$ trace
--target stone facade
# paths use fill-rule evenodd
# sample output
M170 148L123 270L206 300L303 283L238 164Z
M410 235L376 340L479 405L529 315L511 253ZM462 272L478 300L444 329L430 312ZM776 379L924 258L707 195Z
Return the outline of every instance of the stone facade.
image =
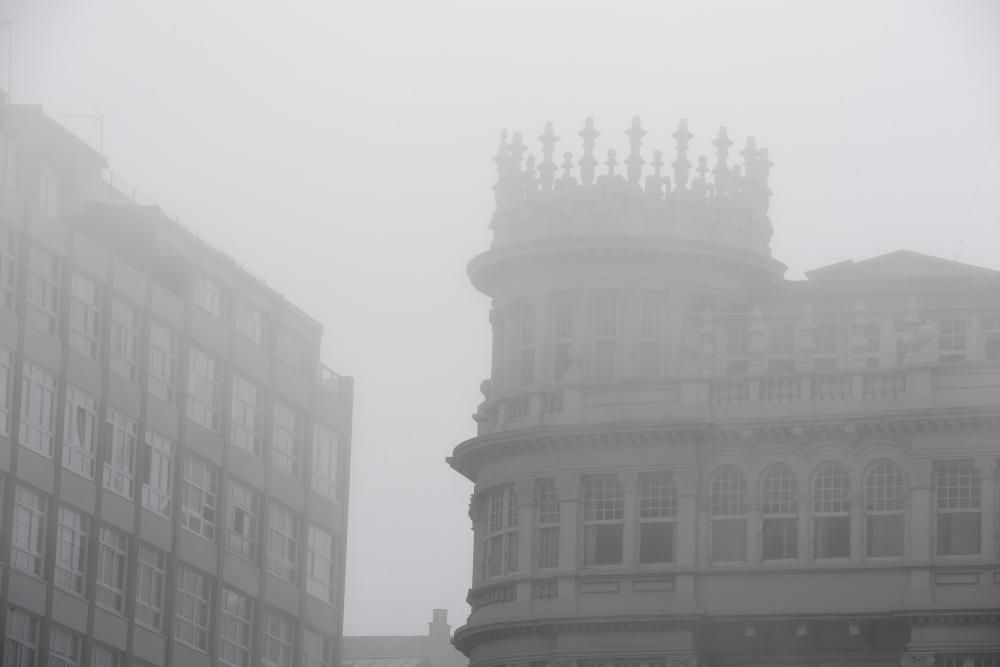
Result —
M860 262L842 262L789 281L770 251L768 157L748 139L741 165L731 165L725 129L716 137L712 183L705 157L690 179L689 130L680 124L671 183L660 151L644 170L641 125L632 123L626 176L619 175L613 150L597 176L593 124L587 121L580 171L568 153L557 177L551 127L541 137L542 161L524 160L520 136L500 141L494 244L469 264L472 283L492 299L493 363L477 413L478 435L457 447L449 464L476 484L469 508L475 536L471 615L454 640L475 667L566 664L641 667L754 664L1000 666L1000 574L997 473L1000 450L1000 272L903 251Z

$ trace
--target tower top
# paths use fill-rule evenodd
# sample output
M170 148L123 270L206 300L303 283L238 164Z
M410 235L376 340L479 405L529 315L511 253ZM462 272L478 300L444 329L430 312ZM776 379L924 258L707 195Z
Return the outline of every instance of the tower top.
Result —
M610 235L670 237L688 239L737 247L770 257L771 222L767 214L771 195L767 182L771 165L766 148L758 148L753 137L746 138L745 148L739 152L743 164L729 164L732 143L724 126L711 143L715 152L715 166L709 169L707 156L698 156L697 176L691 181L691 133L684 119L670 136L675 141L675 159L665 163L662 150L653 151L651 162L642 157L644 138L648 133L636 115L627 129L627 157L619 162L615 148L599 151L595 142L601 134L589 116L578 133L582 141L582 154L577 162L571 152L564 152L559 177L553 156L558 139L551 123L547 123L539 139L542 159L536 170L533 156L521 157L530 148L522 143L519 131L508 144L506 130L502 131L500 149L494 159L497 163L496 209L490 225L494 231L493 247L540 239ZM664 166L673 168L673 181L662 172ZM600 171L597 155L607 155ZM616 168L622 161L626 169L624 175Z

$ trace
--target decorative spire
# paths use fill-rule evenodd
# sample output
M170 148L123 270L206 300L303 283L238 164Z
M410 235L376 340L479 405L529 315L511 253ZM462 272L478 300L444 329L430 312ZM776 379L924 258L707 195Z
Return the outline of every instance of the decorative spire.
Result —
M565 152L563 155L563 161L561 166L563 170L563 174L560 178L560 183L566 184L575 183L575 180L572 174L573 164L572 152Z
M717 194L722 195L727 194L729 190L729 185L728 152L733 143L728 137L726 127L722 126L716 139L712 142L716 149L716 165L712 172L713 174Z
M542 190L547 192L553 189L555 173L557 168L552 158L554 153L554 147L559 138L554 132L552 123L548 122L545 126L543 134L538 138L542 146L542 160L539 166L540 179Z
M757 175L756 164L759 156L759 152L756 147L755 137L747 137L745 148L739 153L743 157L744 173L747 180L756 184Z
M757 185L760 189L760 203L761 213L766 214L769 207L769 201L771 192L768 187L769 172L773 164L768 157L768 148L761 148L758 152L757 159L755 162L755 169Z
M646 176L644 187L644 191L647 196L656 199L662 198L664 194L662 188L663 181L662 170L664 163L662 159L663 154L661 150L654 150L653 155L653 160L651 164L653 168L653 173Z
M607 152L607 160L604 162L607 167L607 177L613 179L616 175L616 166L618 163L616 159L616 153L615 149L609 149Z
M495 193L495 202L498 208L504 208L508 203L509 183L509 174L510 148L508 142L508 133L506 129L502 129L500 137L500 142L496 154L492 159L496 163L497 173L497 181L493 188Z
M536 174L535 157L533 154L529 154L525 162L525 170L523 175L524 191L526 195L530 196L538 191L538 179Z
M512 140L509 148L511 158L509 163L512 175L521 172L522 157L526 148L522 140L521 132L514 132Z
M592 117L586 117L585 126L579 133L583 140L583 156L579 162L581 169L581 182L585 185L591 185L594 181L597 162L594 156L594 143L596 138L600 133L595 129Z
M674 182L677 189L687 189L689 171L691 164L687 157L688 143L693 136L688 130L686 119L682 119L679 124L678 129L672 136L676 142L677 157L672 164L674 168L675 177Z
M634 185L638 185L641 176L643 161L640 153L642 137L648 132L642 129L639 116L633 116L631 127L625 131L630 140L630 152L625 162L627 166L627 175L628 181Z
M703 199L707 193L707 186L706 175L708 171L706 156L700 156L698 159L698 165L695 170L698 174L690 190L696 195L696 199Z

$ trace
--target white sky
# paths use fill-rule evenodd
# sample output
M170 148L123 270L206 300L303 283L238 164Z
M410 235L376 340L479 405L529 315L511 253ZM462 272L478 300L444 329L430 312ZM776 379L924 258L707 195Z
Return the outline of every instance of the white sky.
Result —
M538 136L546 120L555 121L560 152L577 149L584 116L593 115L602 134L597 147L626 149L625 131L633 114L643 117L647 149L673 147L669 136L682 116L689 120L695 155L711 153L710 140L723 123L739 148L748 134L770 149L774 252L796 278L811 267L906 248L1000 269L1000 2L558 2L222 0L0 0L0 9L14 21L13 101L42 104L50 115L104 114L104 149L114 169L204 238L227 252L326 325L325 362L356 379L346 634L423 634L432 607L448 607L453 626L464 622L471 565L471 533L466 511L471 486L442 462L456 444L474 434L472 415L489 365L488 302L468 285L464 264L488 245L495 147L501 126ZM88 119L61 120L96 146L98 125ZM5 65L6 36L0 27L0 61Z

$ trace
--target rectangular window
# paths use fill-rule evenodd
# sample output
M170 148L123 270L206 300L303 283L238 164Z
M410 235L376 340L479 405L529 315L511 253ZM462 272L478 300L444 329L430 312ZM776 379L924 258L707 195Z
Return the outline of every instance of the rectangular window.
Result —
M104 487L127 498L133 498L134 472L134 467L137 438L137 425L135 421L117 410L108 408L108 416L109 436L105 444Z
M866 337L867 342L866 359L866 368L873 369L880 367L881 347L881 331L882 327L880 322L871 322L867 324Z
M136 580L135 618L136 622L158 631L162 629L163 615L164 591L166 574L166 555L159 550L145 544L139 544L138 561Z
M815 340L816 348L814 362L815 370L819 372L827 372L835 370L837 365L838 346L840 334L839 323L834 319L820 318L816 323Z
M332 605L336 605L336 566L335 542L332 534L314 525L309 525L307 539L306 592L310 595Z
M55 586L79 594L84 594L84 586L86 574L86 558L89 523L87 517L81 513L60 504L58 509L56 543L55 572Z
M319 633L308 628L303 628L303 644L302 649L303 659L302 663L303 667L332 667L332 643L325 637ZM283 663L272 662L272 665L279 665ZM264 659L271 660L270 655Z
M136 381L137 375L137 359L139 327L139 319L137 309L131 304L115 297L112 302L111 315L110 342L110 356L109 365L112 372L130 381Z
M239 375L233 375L232 409L230 435L231 442L236 446L255 455L259 454L261 434L260 430L262 414L260 407L260 389L256 384Z
M564 292L555 296L553 303L553 380L559 382L563 381L566 372L570 365L569 352L573 339L573 303L570 296Z
M275 469L293 478L298 478L304 426L302 414L291 406L279 401L275 405L274 431L271 452L271 462Z
M13 402L14 364L13 354L8 348L0 347L0 435L10 436L12 424L12 417L11 413Z
M295 583L297 576L297 558L300 526L299 519L293 511L277 503L272 502L269 506L268 519L267 571L291 583Z
M614 290L607 289L595 290L592 302L593 333L594 343L594 377L599 381L609 381L614 379L616 363L616 343L618 324L618 314L617 295Z
M783 464L773 466L763 475L760 488L761 534L761 556L763 560L793 559L798 556L798 483L790 466Z
M867 517L867 555L874 557L894 556L898 557L903 555L904 532L904 506L906 502L906 491L904 477L898 466L890 461L882 461L872 465L865 477L865 506Z
M69 322L69 346L81 354L92 359L97 359L99 348L100 316L100 290L98 285L91 279L74 272L71 278L71 295Z
M519 358L520 362L519 375L520 387L526 387L535 383L535 369L536 315L534 309L529 305L525 305L520 309L519 334Z
M725 347L727 359L726 364L726 375L745 375L749 369L749 358L750 336L749 327L744 324L728 325L725 330Z
M621 480L616 476L585 477L583 484L584 562L587 566L616 565L622 563L624 506L624 492Z
M190 351L188 409L188 418L210 430L218 431L220 424L219 415L220 411L221 379L220 365L216 360L197 348L192 347Z
M709 482L710 558L711 562L740 562L746 560L747 522L747 485L745 476L735 466L724 466L713 474Z
M249 667L250 661L250 649L252 642L253 614L252 601L248 597L228 588L223 588L222 593L219 633L219 663L234 667Z
M935 463L934 478L937 515L937 555L973 555L980 553L981 505L981 486L978 473L972 461L950 461Z
M265 343L266 329L266 319L264 314L261 309L254 304L244 300L240 302L236 314L236 330L253 342L259 345Z
M99 540L97 556L96 595L96 602L103 607L122 614L124 610L127 565L128 555L128 539L126 535L109 527L102 525L99 531Z
M982 346L982 356L983 360L992 361L1000 361L1000 315L982 317L980 326Z
M41 576L44 561L46 536L47 500L46 496L21 486L15 486L13 521L11 540L11 566L37 576Z
M188 456L183 459L183 468L181 508L181 525L209 540L214 540L217 502L217 472L210 464L192 456Z
M259 500L257 494L249 487L230 478L227 487L227 532L226 547L231 551L255 563L258 555L256 550L258 530Z
M144 445L144 471L142 493L142 504L146 509L166 517L170 517L171 507L172 485L172 464L174 453L174 443L151 429L146 429Z
M66 386L66 414L64 420L64 443L62 453L63 466L89 479L94 479L98 413L97 399L71 385Z
M538 538L537 561L537 568L553 568L559 566L560 512L560 502L555 480L550 478L536 480L537 503L537 534Z
M968 337L968 321L964 319L942 319L939 323L939 360L944 363L955 363L965 361L967 357Z
M0 228L0 307L13 311L15 307L15 303L17 279L17 241L12 229Z
M302 339L286 330L278 332L276 343L276 355L279 360L291 368L298 371L303 370L305 363L305 356L306 344Z
M768 373L790 373L794 371L795 334L793 325L788 323L773 324L768 327Z
M846 558L850 556L850 487L848 474L844 466L836 463L827 463L820 466L814 479L813 488L814 554L816 558Z
M512 485L491 490L487 496L488 517L486 543L487 575L493 577L509 574L516 571L518 567L518 502L516 492Z
M175 617L174 630L176 639L202 651L208 651L210 619L212 600L212 581L205 575L180 564L177 574L177 589L175 601Z
M168 328L154 321L151 324L150 331L149 366L148 373L148 390L151 395L168 404L173 404L175 393L177 366L177 344L176 335Z
M666 329L667 293L643 290L640 296L640 324L639 377L646 378L653 378L662 376L664 372L664 346Z
M44 164L40 169L39 186L39 204L40 210L49 216L54 218L60 216L61 204L61 181L56 170Z
M311 472L311 485L313 490L323 496L336 501L338 497L339 467L340 449L338 436L334 430L322 424L316 423L314 427L313 449L312 454L313 464Z
M193 286L192 298L194 303L198 308L212 316L217 318L221 317L223 309L223 297L222 290L218 282L203 275L195 278Z
M289 667L293 664L294 648L295 625L290 617L268 608L264 624L264 642L262 659L265 667ZM309 659L304 654L304 663ZM304 653L309 647L303 646Z
M27 305L27 322L34 329L53 336L57 335L60 274L58 261L50 255L32 248L29 253L29 271L26 297Z
M8 607L7 620L4 664L13 667L35 667L37 663L40 622L36 616L14 607Z
M59 626L52 625L49 634L49 667L79 667L81 663L82 647L82 641L79 635Z
M103 645L94 643L92 646L92 667L123 667L123 657L121 653Z
M670 473L652 473L639 476L639 564L674 563L675 555L677 504L677 492Z
M22 445L44 456L51 458L54 435L56 380L55 376L39 366L24 361L22 380L21 415L19 434Z

